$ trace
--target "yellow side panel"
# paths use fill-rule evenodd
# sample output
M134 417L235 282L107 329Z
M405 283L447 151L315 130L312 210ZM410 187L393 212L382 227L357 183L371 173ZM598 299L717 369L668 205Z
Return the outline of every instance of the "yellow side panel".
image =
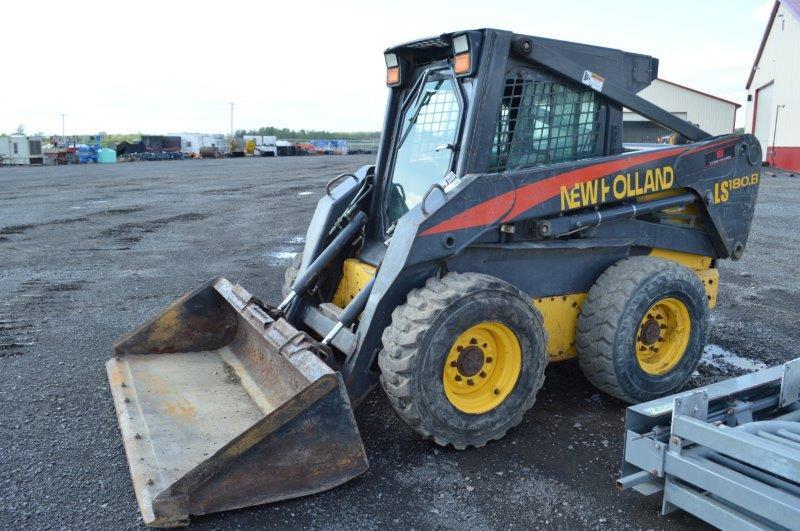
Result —
M704 270L710 268L712 264L712 258L710 257L683 252L664 249L655 248L651 250L650 256L671 260L679 263L689 268L696 270Z
M370 265L353 258L344 260L342 278L333 298L332 302L341 308L345 308L347 305L376 274L376 268Z
M537 298L533 300L534 305L542 315L548 342L547 349L551 361L560 361L572 358L577 355L575 348L575 340L577 329L577 321L587 294L583 293ZM719 280L719 274L717 268L711 268L712 258L703 256L660 249L653 249L651 256L672 260L692 269L702 282L708 298L709 308L714 308L716 304Z
M708 298L709 308L713 309L716 305L719 280L719 274L717 269L711 267L713 261L711 257L676 251L654 248L649 255L674 261L694 270L695 273L702 282Z
M709 308L713 309L716 305L719 281L719 271L715 268L709 268L711 269L700 270L695 272L703 284L707 295Z
M587 295L586 293L578 293L559 296L538 298L533 300L534 305L542 315L548 343L547 348L551 361L559 361L568 359L576 356L575 343L578 317Z

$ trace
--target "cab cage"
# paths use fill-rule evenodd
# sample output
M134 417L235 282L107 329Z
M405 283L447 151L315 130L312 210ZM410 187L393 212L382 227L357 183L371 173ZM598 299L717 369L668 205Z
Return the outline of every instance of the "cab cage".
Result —
M658 76L658 60L649 56L603 47L523 35L492 29L480 29L446 34L404 43L385 50L400 57L404 80L403 86L392 89L393 94L404 92L415 79L413 72L437 62L453 61L453 38L462 35L468 36L472 63L471 75L459 78L465 93L465 117L455 169L456 174L500 172L515 168L620 154L624 151L622 145L622 107L629 108L693 142L710 138L709 134L636 95ZM384 134L376 171L377 175L383 176L394 142L392 134ZM391 97L383 131L393 131L399 104ZM520 153L523 141L546 142L546 150L534 149L535 153ZM550 115L547 123L536 116L543 107ZM525 109L522 121L519 116L528 101L540 110Z

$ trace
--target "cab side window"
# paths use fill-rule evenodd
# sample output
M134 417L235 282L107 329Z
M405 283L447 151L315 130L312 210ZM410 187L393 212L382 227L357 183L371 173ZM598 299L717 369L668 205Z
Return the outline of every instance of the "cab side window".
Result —
M519 74L507 78L491 154L490 171L497 172L545 164L576 160L595 156L597 143L599 104L596 93L578 85L570 85L544 77Z

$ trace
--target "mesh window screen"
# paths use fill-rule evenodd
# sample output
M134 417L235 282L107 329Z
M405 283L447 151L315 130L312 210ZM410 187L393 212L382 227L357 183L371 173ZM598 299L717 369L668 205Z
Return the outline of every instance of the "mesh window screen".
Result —
M514 77L507 79L495 137L492 148L490 171L502 171L529 166L575 160L594 156L597 138L598 103L595 92L550 81Z
M423 101L419 109L412 129L405 140L401 149L407 148L410 153L409 159L427 158L450 159L450 151L436 152L436 147L444 143L452 142L456 131L459 109L459 105L451 83L429 83L431 87L426 86L427 92L422 95Z
M433 79L425 83L415 101L406 110L400 122L402 126L392 177L392 189L388 209L390 222L394 222L406 212L418 204L429 187L443 178L449 169L453 152L451 148L454 143L459 121L460 105L453 79Z

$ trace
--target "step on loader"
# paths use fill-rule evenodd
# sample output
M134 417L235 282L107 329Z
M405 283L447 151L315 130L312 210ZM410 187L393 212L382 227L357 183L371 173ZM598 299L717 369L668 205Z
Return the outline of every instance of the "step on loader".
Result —
M421 436L458 449L479 447L506 434L533 405L548 363L576 357L585 376L602 391L633 404L677 392L686 382L700 360L718 287L717 260L743 256L759 185L762 156L756 137L744 134L711 135L635 95L657 77L658 61L652 57L599 47L484 29L451 33L394 46L385 52L389 97L377 163L331 179L308 227L304 250L287 271L282 302L268 305L225 279L217 279L188 294L117 343L107 367L138 502L147 525L182 525L196 515L279 500L326 490L361 474L368 466L352 410L379 384L400 417ZM623 107L674 132L675 143L629 152L623 144Z

